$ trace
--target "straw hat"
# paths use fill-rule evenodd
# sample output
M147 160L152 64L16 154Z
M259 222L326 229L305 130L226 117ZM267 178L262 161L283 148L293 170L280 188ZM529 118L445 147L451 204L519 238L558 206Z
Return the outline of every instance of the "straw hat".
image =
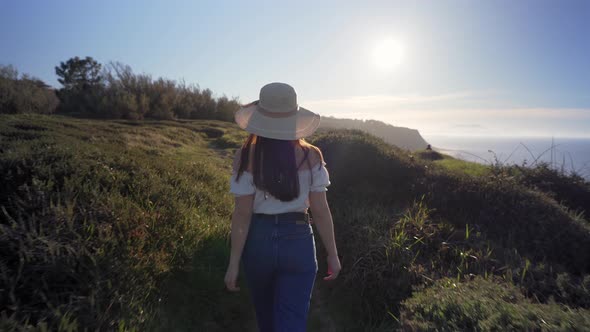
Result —
M235 115L235 120L239 127L251 133L264 137L283 140L293 140L309 136L315 132L319 125L320 121L319 115L297 105L297 95L293 87L287 84L275 82L263 86L260 91L259 100L244 106L237 111Z

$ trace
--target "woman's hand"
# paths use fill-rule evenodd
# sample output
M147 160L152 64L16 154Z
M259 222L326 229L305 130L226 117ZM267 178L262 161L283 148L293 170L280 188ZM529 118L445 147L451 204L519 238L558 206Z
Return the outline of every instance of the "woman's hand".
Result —
M224 280L226 287L229 291L236 292L240 290L240 288L236 286L239 272L239 266L235 266L230 264L227 269Z
M333 280L336 279L339 274L341 270L341 264L338 255L332 255L327 257L328 270L327 272L328 276L324 277L323 279L327 281Z

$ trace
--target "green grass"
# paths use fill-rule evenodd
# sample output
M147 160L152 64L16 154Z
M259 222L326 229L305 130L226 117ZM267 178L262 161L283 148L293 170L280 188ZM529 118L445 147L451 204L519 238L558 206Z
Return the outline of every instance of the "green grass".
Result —
M473 280L460 283L450 279L443 279L438 281L431 287L415 295L410 299L404 302L401 322L404 329L415 331L567 331L587 331L590 327L590 310L578 309L571 309L555 303L545 304L535 303L523 296L518 288L506 283L498 283L478 277Z
M484 165L476 163L453 158L445 155L444 159L438 160L433 163L451 172L454 172L460 174L465 174L476 177L486 176L490 174L490 170L489 166Z
M438 152L433 150L421 150L414 153L419 159L426 162L431 161L436 167L440 167L449 172L459 175L468 175L476 177L488 176L491 172L489 165L485 165L478 163L458 159Z
M0 122L0 279L0 331L36 326L38 330L119 330L230 331L253 330L255 323L246 288L236 295L224 292L223 277L229 251L228 232L233 200L228 191L231 157L247 135L231 123L215 121L103 121L32 115L2 116ZM505 316L483 316L474 323L483 330L497 330L523 323L522 317L547 317L553 329L587 321L590 295L590 224L584 214L590 183L540 169L529 171L479 165L429 153L408 153L367 134L352 130L323 131L309 139L323 150L332 181L328 194L344 269L341 276L331 285L320 280L325 270L323 247L317 237L320 270L309 323L310 330L363 331L385 331L409 325L419 328L463 323L476 297L497 291L486 283L467 283L475 277L499 280L519 300L508 304L501 298L492 304ZM450 281L468 288L474 296L440 288ZM446 298L440 308L426 309L426 299L438 296ZM419 308L424 314L408 316Z
M507 282L518 284L526 295L542 303L554 301L573 307L588 307L586 283L590 278L590 230L584 217L560 205L559 199L520 182L514 177L489 167L485 175L473 176L457 170L451 171L384 143L363 133L352 131L337 131L318 135L311 140L324 151L332 182L328 193L335 222L337 240L345 269L330 295L335 304L333 310L339 312L338 323L350 331L388 329L399 324L402 302L413 295L415 288L423 288L442 278L451 278L460 282L475 275L500 277ZM565 287L559 287L559 274L566 275Z
M225 272L225 263L228 257L228 242L221 238L214 238L203 243L200 252L192 258L185 267L179 269L170 275L162 286L162 293L167 295L162 300L161 305L149 325L148 330L163 331L193 331L197 330L210 331L229 331L252 330L256 327L254 310L251 305L248 290L244 283L242 278L240 282L241 291L237 293L229 293L224 288L223 280Z
M112 329L119 326L142 330L159 311L178 311L162 308L161 303L177 304L173 297L181 294L165 287L168 281L180 279L188 265L195 270L222 271L225 261L200 259L211 251L209 243L219 243L218 256L227 252L226 240L233 201L228 191L229 165L228 159L229 151L210 148L218 138L210 138L209 129L236 131L231 124L215 121L175 122L147 122L81 120L54 116L0 116L0 170L3 174L0 195L0 247L2 252L0 281L1 307L7 321L28 322L31 326L46 324L52 329L57 329L60 321L92 329ZM206 309L190 312L191 322L200 321L204 324L223 317L211 317L213 307L200 307ZM189 299L188 305L200 303L218 293L211 287ZM218 283L220 289L222 280L217 273L201 274L201 282ZM235 304L243 302L236 297Z

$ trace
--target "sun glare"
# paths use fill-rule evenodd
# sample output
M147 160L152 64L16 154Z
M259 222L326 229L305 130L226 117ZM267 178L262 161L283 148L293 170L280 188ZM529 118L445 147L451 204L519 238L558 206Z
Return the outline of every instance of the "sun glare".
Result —
M401 42L391 39L386 39L377 43L373 51L373 60L375 65L380 69L386 71L392 70L402 64L404 58L405 52L404 46Z

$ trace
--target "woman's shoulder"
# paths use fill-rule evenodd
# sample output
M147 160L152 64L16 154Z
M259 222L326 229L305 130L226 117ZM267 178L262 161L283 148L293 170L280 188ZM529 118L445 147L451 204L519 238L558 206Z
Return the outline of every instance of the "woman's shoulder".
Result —
M312 168L315 166L317 166L324 161L323 159L323 155L320 149L316 146L306 142L302 140L301 145L301 149L299 153L298 160L304 160L307 158L308 162L304 163L308 168Z
M232 167L233 171L236 172L239 170L241 164L242 158L243 148L238 148L235 153L234 155ZM251 172L252 169L253 151L252 149L249 149L249 153L248 164L246 168L243 170L250 172Z
M324 162L322 151L316 146L302 140L299 145L299 148L295 150L297 164L300 165L300 169L311 169L319 165ZM242 153L248 153L248 165L243 169L246 171L251 172L253 164L254 154L254 149L248 149L238 148L234 155L232 168L236 172L238 171L243 160Z

